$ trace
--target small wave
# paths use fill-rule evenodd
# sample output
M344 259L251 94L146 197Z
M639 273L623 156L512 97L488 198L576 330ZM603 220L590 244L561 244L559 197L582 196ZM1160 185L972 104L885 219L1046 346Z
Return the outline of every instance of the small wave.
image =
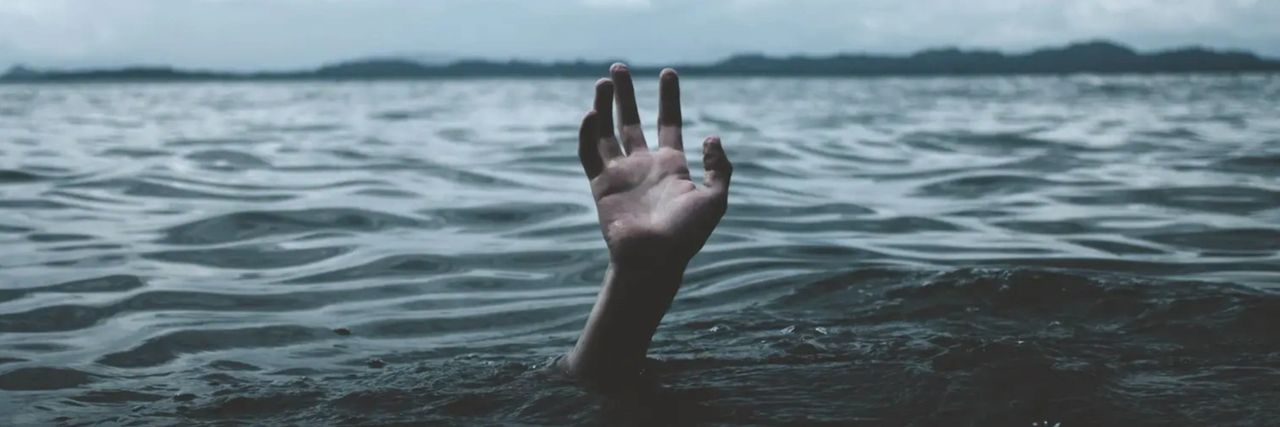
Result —
M237 242L275 236L283 236L327 230L370 232L399 228L433 227L430 221L369 210L350 208L318 208L302 210L244 211L218 215L196 221L165 228L160 242L170 244L213 244Z
M29 368L21 368L0 374L0 390L21 391L53 390L73 388L83 386L94 382L94 376L88 373L74 369L47 367L31 367Z
M963 228L943 220L919 217L861 218L829 219L826 215L810 216L795 215L790 217L778 217L767 219L729 218L722 223L738 228L800 233L849 232L865 232L891 234L934 231L958 231Z
M288 249L275 245L255 244L213 249L173 250L159 251L141 254L143 258L171 263L187 264L228 269L275 269L308 265L350 252L352 248L340 246Z
M107 189L117 190L123 195L147 197L202 200L232 200L254 202L266 202L288 200L295 196L284 194L239 194L221 191L214 191L197 189L166 183L153 182L145 179L123 178L78 183L65 186L69 188Z
M963 176L945 179L924 185L919 188L921 194L938 197L961 198L970 198L1033 192L1041 189L1062 187L1066 184L1043 178L1029 176L1006 174L991 174L989 175Z
M687 136L723 133L736 168L728 213L688 269L679 294L650 346L649 383L620 397L587 393L545 365L574 345L610 263L574 147L585 85L573 79L403 82L334 82L64 86L0 85L0 111L49 111L0 124L0 154L9 162L0 168L0 390L14 402L0 424L476 424L945 425L959 420L984 425L1257 425L1280 417L1268 400L1274 393L1280 238L1273 109L1280 88L1271 77L1226 75L824 79L712 79L698 82L699 102L686 121ZM701 175L696 145L687 152L695 178Z
M231 145L252 145L266 142L269 140L257 138L179 138L165 141L164 145L168 147L180 148L181 147L208 146L219 146L219 147Z
M1166 254L1168 252L1159 248L1147 246L1135 243L1120 241L1100 239L1071 239L1069 242L1117 255L1153 255Z
M212 329L188 330L172 332L156 337L148 339L140 345L127 351L104 355L96 361L107 366L120 367L141 367L154 366L168 362L183 354L234 348L274 347L331 338L335 335L326 329L284 325L220 330Z
M1187 186L1181 187L1117 190L1102 190L1080 195L1054 196L1064 201L1086 205L1106 205L1111 206L1133 204L1143 204L1211 212L1234 213L1249 213L1274 208L1280 205L1280 191L1244 186Z
M419 108L417 109L406 109L381 111L376 113L371 114L371 118L378 120L395 122L402 121L407 121L425 119L429 119L435 116L441 110L434 108Z
M0 185L5 184L10 184L27 183L39 181L45 179L45 177L37 174L16 170L0 169Z
M933 151L946 152L978 152L1006 156L1019 150L1054 148L1062 149L1068 147L1052 141L1018 133L979 133L959 131L946 133L928 132L920 132L910 133L901 137L900 141L911 146Z
M514 227L532 225L581 213L585 210L581 205L560 203L517 203L515 204L494 205L464 208L448 208L427 210L420 212L436 217L441 218L446 226L460 227L478 232L483 231L508 229Z
M397 255L376 260L368 263L288 280L284 283L315 283L338 282L357 279L388 277L422 277L434 274L442 274L456 269L455 262L446 257L422 255Z
M1218 160L1213 163L1212 168L1218 170L1222 170L1240 173L1273 176L1280 173L1280 155L1247 155Z
M145 283L140 277L132 275L109 275L105 276L77 280L39 287L0 289L0 302L16 298L25 295L42 292L53 293L70 293L74 294L83 293L123 292L144 287Z
M1263 228L1239 228L1235 229L1223 229L1193 232L1154 234L1145 236L1146 240L1176 246L1208 250L1233 251L1245 251L1271 253L1280 252L1280 230Z
M220 170L242 170L268 168L272 165L269 162L251 154L239 151L229 150L206 150L196 152L186 155L187 159L197 162L208 168Z

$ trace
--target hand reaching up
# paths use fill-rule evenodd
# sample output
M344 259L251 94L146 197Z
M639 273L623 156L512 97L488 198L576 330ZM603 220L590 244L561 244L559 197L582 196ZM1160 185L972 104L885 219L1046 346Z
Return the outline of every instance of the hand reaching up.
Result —
M664 69L660 75L658 126L658 147L652 150L647 144L642 130L630 73L625 65L616 64L610 69L612 79L602 79L596 83L594 107L583 120L579 140L579 154L596 202L601 227L615 265L650 267L671 264L683 265L700 250L726 210L729 184L732 168L717 137L709 137L703 143L704 185L700 187L692 182L686 161L681 132L682 121L678 77L674 70ZM617 107L618 139L614 133L613 102Z
M732 168L716 136L703 142L704 184L701 188L692 182L683 149L678 77L672 69L663 70L660 77L658 127L659 145L651 151L642 132L630 73L626 66L616 63L611 69L611 79L602 79L596 83L594 107L583 119L579 140L579 156L590 182L602 231L610 253L610 264L594 308L574 349L560 363L572 375L599 385L618 385L638 373L653 335L680 286L687 263L701 249L725 212ZM618 108L618 139L614 132L613 101Z

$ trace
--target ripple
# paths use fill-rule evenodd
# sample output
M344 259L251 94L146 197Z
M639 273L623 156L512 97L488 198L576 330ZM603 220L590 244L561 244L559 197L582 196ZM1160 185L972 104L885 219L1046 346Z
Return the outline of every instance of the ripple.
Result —
M121 194L133 196L183 199L204 200L227 200L264 202L286 200L294 196L279 194L256 195L244 194L229 194L222 192L192 189L181 186L154 182L142 179L112 179L100 181L79 183L66 187L70 188L112 189L119 190Z
M23 312L0 315L0 331L8 333L25 333L63 331L83 329L96 324L106 317L104 309L96 307L78 306L46 306Z
M1155 242L1171 245L1201 249L1239 251L1280 251L1280 230L1257 228L1248 229L1228 229L1178 233L1170 233L1147 235L1145 239Z
M1280 86L1268 75L1115 76L829 79L711 79L695 81L700 100L684 125L690 135L722 133L737 168L728 213L688 269L679 295L651 344L646 383L617 397L585 392L546 366L576 341L610 263L574 148L576 123L591 86L576 79L194 84L0 85L0 111L29 111L18 121L0 122L0 155L0 225L0 395L16 399L0 424L261 425L567 424L718 425L946 425L958 419L981 425L1260 425L1280 416L1268 399L1277 380L1280 244L1274 105ZM690 168L701 176L697 147L690 147Z
M422 276L426 275L444 273L455 269L455 262L446 257L422 255L398 255L383 258L367 263L289 280L285 283L316 283L337 282L355 279L381 277Z
M1163 254L1168 252L1161 249L1132 243L1098 239L1074 239L1070 242L1118 255L1125 255L1129 254L1142 255Z
M154 402L167 398L160 395L127 390L94 390L71 398L75 401L94 404L122 404L134 402Z
M0 169L0 185L5 184L11 184L26 183L38 181L46 178L43 176L27 172L16 170Z
M402 297L419 293L418 286L401 284L375 286L345 290L302 292L292 292L281 294L241 294L181 291L149 291L134 294L109 304L93 306L81 305L56 305L44 306L23 312L0 314L0 331L28 333L37 332L71 331L89 328L115 316L131 312L180 311L261 312L271 312L275 313L319 308L334 304L355 302L365 300ZM102 288L93 292L104 292Z
M1095 220L1063 220L1049 221L1015 220L1003 221L995 222L995 224L1012 230L1031 233L1048 234L1061 234L1068 235L1102 231L1100 226L1096 224Z
M920 187L921 193L928 196L955 198L973 198L990 196L1031 192L1046 188L1052 188L1064 186L1065 184L1042 178L1017 175L1001 174L1003 175L985 175L956 177L928 184Z
M874 214L874 210L864 206L848 203L825 203L810 205L802 205L792 206L772 204L745 203L733 205L733 216L738 217L750 217L754 216L773 217L801 214L834 214L855 215Z
M179 138L165 141L164 145L168 147L176 147L211 146L246 145L259 144L268 140L255 138Z
M989 133L978 133L962 131L945 133L923 132L905 135L902 139L906 143L926 149L946 152L969 151L978 151L1006 155L1012 150L1021 150L1043 148L1057 146L1054 142L1018 133L1007 133L1003 132Z
M1118 190L1104 190L1089 195L1069 196L1056 196L1064 201L1087 205L1123 205L1135 203L1211 212L1236 213L1248 213L1274 208L1280 205L1280 191L1238 186L1188 186L1150 189Z
M123 292L143 287L144 283L142 279L136 276L126 275L110 275L94 278L77 280L41 287L9 289L0 289L0 302L16 299L34 293L46 292L51 293L72 293L76 294L83 293Z
M57 210L70 208L71 206L64 203L46 200L28 199L11 199L9 200L0 200L0 208L17 209L53 210Z
M267 161L251 154L239 151L229 150L206 150L192 153L187 155L186 158L197 162L210 169L235 171L239 170L258 169L268 168L272 165Z
M169 362L184 354L240 348L267 347L283 346L329 338L333 335L325 329L282 325L249 328L185 330L167 333L147 340L137 347L126 351L104 355L96 362L109 366L125 368L155 366Z
M229 360L219 360L210 363L208 366L214 369L226 371L257 371L262 368L246 363Z
M920 217L897 217L878 219L873 218L859 219L807 219L796 214L796 216L767 219L741 219L734 217L722 221L722 223L734 227L746 229L763 229L797 233L812 232L847 232L854 231L893 234L909 232L942 231L957 231L963 228L945 221Z
M465 334L468 340L475 341L503 336L512 332L522 331L527 332L529 328L540 330L559 325L584 321L586 313L574 314L565 314L565 305L589 310L590 298L584 298L575 302L559 301L548 304L544 303L542 307L519 307L526 304L510 305L499 309L461 310L461 313L451 315L446 317L410 318L381 320L358 325L359 329L363 330L367 336L380 338L439 337L454 334ZM493 315L501 312L500 316ZM497 332L503 330L508 332Z
M173 250L141 254L143 258L173 263L189 264L220 268L237 269L274 269L307 265L331 258L350 252L352 248L337 246L310 248L287 249L274 245L241 245L235 247L211 249L183 250Z
M274 236L283 236L325 230L359 231L368 232L398 228L408 228L428 226L428 222L418 219L369 210L350 208L319 208L315 209L268 211L243 211L219 215L163 229L165 236L159 241L170 244L211 244L236 242Z
M573 215L586 211L581 205L561 203L557 204L545 203L516 203L497 206L486 206L466 208L457 208L435 209L423 212L443 219L446 224L480 231L505 229L517 226L533 224Z
M19 391L52 390L74 388L94 382L93 376L85 372L72 369L48 367L33 367L29 368L22 368L0 374L0 390Z
M121 148L110 148L101 152L101 155L119 157L130 159L142 159L152 157L167 157L171 155L170 152L162 150L141 148Z
M54 242L72 242L79 241L92 240L96 237L88 235L65 233L34 233L28 235L27 239L34 242Z
M420 108L422 109L399 110L388 110L375 113L369 117L379 120L395 122L425 119L429 119L435 116L440 110L433 108Z
M1248 156L1240 156L1219 160L1213 163L1214 169L1220 169L1239 173L1265 175L1274 176L1280 172L1280 155L1250 155Z

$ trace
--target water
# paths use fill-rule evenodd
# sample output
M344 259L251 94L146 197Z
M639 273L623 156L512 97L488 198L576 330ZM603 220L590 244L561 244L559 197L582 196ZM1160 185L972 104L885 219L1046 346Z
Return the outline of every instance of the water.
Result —
M572 345L594 299L607 259L576 156L576 125L590 101L591 81L564 80L0 86L0 424L64 423L153 424L527 423L979 425L1259 425L1280 417L1280 296L1280 75L1225 76L1020 77L900 79L685 79L687 139L718 132L736 166L729 213L696 260L652 347L651 384L622 397L586 393L543 367ZM656 81L640 81L645 123L654 124Z

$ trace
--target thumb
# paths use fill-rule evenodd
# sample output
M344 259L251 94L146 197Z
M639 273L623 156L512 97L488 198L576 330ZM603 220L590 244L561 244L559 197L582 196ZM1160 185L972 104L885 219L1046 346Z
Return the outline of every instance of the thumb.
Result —
M705 171L704 178L704 184L708 189L722 194L726 198L732 172L732 166L723 149L719 136L710 136L703 141L703 162Z

